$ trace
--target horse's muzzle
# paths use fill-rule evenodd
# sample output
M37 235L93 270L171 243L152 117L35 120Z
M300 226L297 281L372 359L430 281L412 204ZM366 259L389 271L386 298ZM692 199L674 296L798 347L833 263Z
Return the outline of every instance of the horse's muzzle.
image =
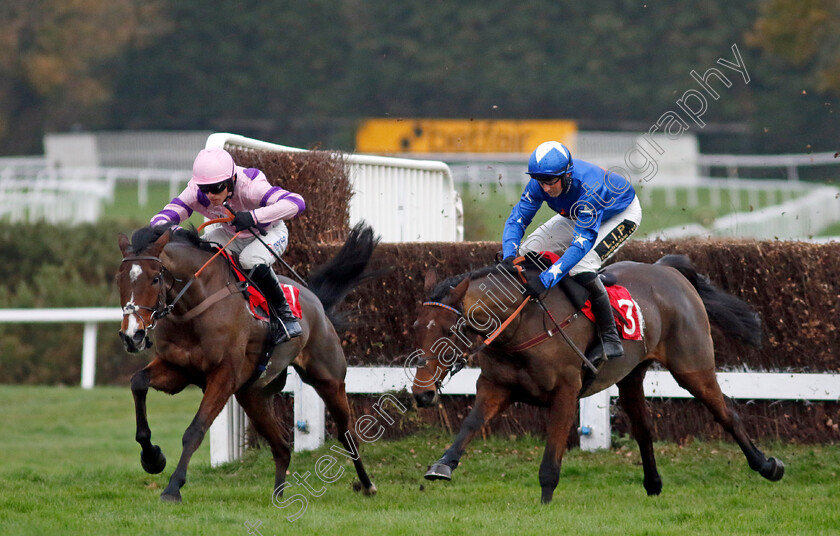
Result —
M425 408L432 407L437 402L438 398L437 391L435 390L428 390L419 393L415 393L414 396L416 403L419 408Z
M150 339L149 339L145 330L138 330L130 337L120 330L119 335L123 343L125 350L130 353L135 353L149 348L153 345Z

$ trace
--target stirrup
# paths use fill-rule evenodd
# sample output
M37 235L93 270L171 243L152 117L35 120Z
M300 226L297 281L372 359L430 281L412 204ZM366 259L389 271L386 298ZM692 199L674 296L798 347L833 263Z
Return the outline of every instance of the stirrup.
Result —
M623 346L620 342L610 341L606 341L601 344L602 355L608 360L618 359L624 356L624 350ZM606 351L609 349L613 350L610 352Z

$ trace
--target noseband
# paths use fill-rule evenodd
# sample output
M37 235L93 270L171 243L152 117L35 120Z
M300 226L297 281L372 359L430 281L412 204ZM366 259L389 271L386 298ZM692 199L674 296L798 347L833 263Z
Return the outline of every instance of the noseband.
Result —
M468 353L465 350L446 371L450 378L465 367L467 362L467 359L476 352ZM432 306L442 308L454 313L459 317L463 317L463 313L456 308L439 302L432 301L428 301L421 304L424 306ZM446 375L444 377L435 381L436 388L439 392ZM417 364L421 366L426 366L426 361L424 360ZM454 334L454 330L452 326L448 329L450 334ZM471 345L468 350L473 347ZM441 361L439 357L437 361Z
M133 304L133 300L126 303L122 309L123 317L132 315L138 318L145 331L153 330L156 327L158 319L163 318L171 312L175 304L183 294L186 286L171 304L166 305L166 297L167 289L161 284L157 302L154 307ZM162 278L168 273L172 277L173 283L178 280L166 268L159 257L149 256L138 256L136 257L127 257L122 259L121 263L137 261L156 261L160 266L160 270L157 275ZM151 323L148 327L139 312L139 310L146 310L151 312L150 317Z

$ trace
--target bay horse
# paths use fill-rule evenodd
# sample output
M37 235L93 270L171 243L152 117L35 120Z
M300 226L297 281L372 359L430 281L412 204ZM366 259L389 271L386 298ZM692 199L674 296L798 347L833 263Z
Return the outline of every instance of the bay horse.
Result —
M544 299L545 310L533 302L525 304L515 271L502 264L455 276L440 283L433 269L425 274L425 300L413 326L418 346L416 369L412 390L418 406L427 407L437 402L437 391L450 368L462 366L466 354L474 352L480 369L474 404L452 444L424 476L430 480L449 480L469 442L480 428L515 401L548 408L546 427L547 442L539 470L542 503L550 503L559 478L562 459L576 412L578 398L588 396L616 384L619 390L619 402L631 421L631 431L640 448L644 475L643 485L648 495L659 495L663 484L656 467L650 421L642 383L647 369L655 361L668 370L679 384L700 400L742 449L750 468L771 481L782 479L785 465L778 459L766 457L750 440L737 414L727 406L716 378L710 320L722 328L725 335L759 347L761 340L761 321L743 301L715 287L706 276L697 273L687 256L669 254L652 265L633 262L619 262L604 269L629 291L642 313L644 327L642 341L624 341L625 357L604 362L595 376L582 371L582 360L572 346L585 349L594 343L597 336L593 323L574 319L578 309L560 288L551 289ZM491 331L497 329L518 305L525 305L489 345L474 346ZM571 343L547 330L554 329L557 317ZM513 301L504 302L507 292Z
M173 231L160 228L143 228L134 233L130 242L124 234L118 237L123 259L115 278L124 312L119 334L127 351L133 353L152 346L150 335L155 332L153 361L132 376L130 382L136 410L136 441L141 445L141 465L150 474L162 473L167 461L160 448L152 443L146 412L146 396L149 387L174 395L190 385L198 385L204 393L196 415L184 433L182 455L160 499L180 503L189 460L231 395L235 395L258 433L268 441L275 465L274 497L282 496L290 454L288 433L275 414L273 396L284 388L289 364L319 394L335 421L339 439L346 450L355 455L354 465L364 493L372 496L376 491L358 454L345 388L346 360L332 320L334 308L351 289L368 276L363 275L377 241L369 227L358 224L336 256L310 277L308 289L283 276L279 282L299 287L302 335L275 347L267 364L265 343L270 323L253 317L227 260L215 256L210 244L201 240L194 229ZM196 279L193 275L209 260L205 270Z

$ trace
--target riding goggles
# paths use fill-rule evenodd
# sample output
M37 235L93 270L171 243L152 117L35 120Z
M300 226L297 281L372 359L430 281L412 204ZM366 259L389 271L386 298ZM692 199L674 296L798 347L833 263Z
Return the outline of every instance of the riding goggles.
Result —
M198 190L206 195L209 194L214 194L214 195L222 193L225 189L232 190L232 177L218 183L210 184L204 184L198 185Z
M532 175L532 177L540 183L547 186L551 186L557 183L562 177L562 175Z

